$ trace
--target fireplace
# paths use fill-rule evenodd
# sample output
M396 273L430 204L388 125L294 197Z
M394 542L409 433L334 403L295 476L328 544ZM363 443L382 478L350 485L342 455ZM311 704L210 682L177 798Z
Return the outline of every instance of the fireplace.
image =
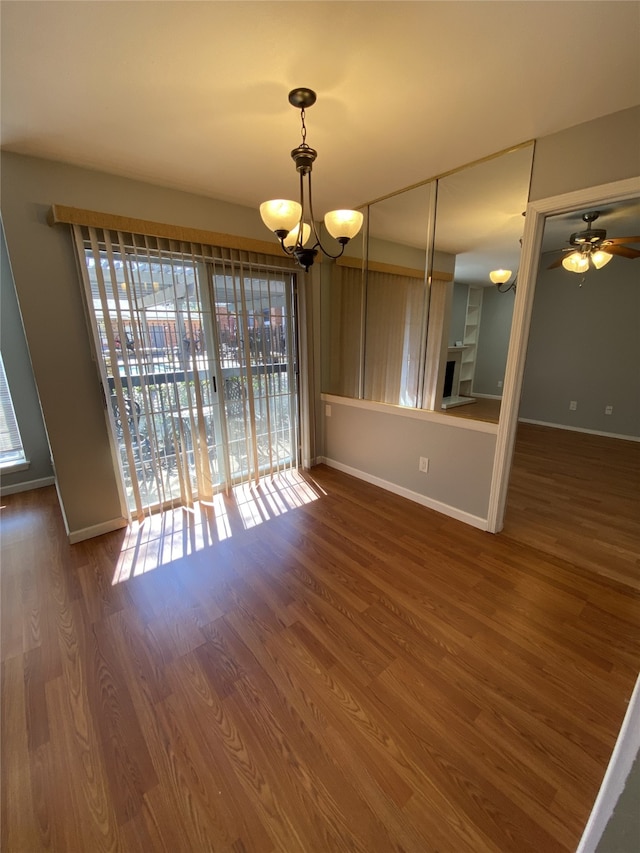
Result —
M451 359L446 363L443 395L444 399L452 396L454 378L456 363L455 359Z
M476 402L474 398L459 396L460 374L464 346L448 347L448 356L445 368L443 394L441 409L447 409Z

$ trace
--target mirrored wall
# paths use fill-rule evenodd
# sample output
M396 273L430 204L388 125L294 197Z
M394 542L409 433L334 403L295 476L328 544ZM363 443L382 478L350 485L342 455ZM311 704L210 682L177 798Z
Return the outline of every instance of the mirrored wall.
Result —
M435 235L435 248L454 257L453 282L439 301L439 310L432 312L429 332L440 344L437 376L429 398L431 408L451 414L497 421L504 379L516 288L522 236L531 174L533 145L529 145L460 170L439 180ZM497 286L491 281L490 273L501 269L506 280Z
M507 286L516 278L532 164L533 144L528 144L368 205L362 237L348 247L349 253L335 263L323 264L321 300L322 362L322 392L409 407L427 408L448 415L497 419L511 325L515 288L500 293L489 277L490 271L500 268L512 271Z
M365 226L357 237L349 243L339 263L324 260L321 266L321 374L323 392L353 398L363 398L362 384L365 334L365 255L367 227L365 217Z
M434 186L427 184L371 205L369 210L368 249L367 254L364 365L364 399L412 407L420 405L420 389L428 311L427 271L430 215L433 208Z

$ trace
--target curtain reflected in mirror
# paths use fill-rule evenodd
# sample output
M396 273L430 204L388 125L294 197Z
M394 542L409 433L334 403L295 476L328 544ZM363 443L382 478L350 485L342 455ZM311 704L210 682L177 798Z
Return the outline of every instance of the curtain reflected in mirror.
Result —
M363 253L365 226L363 232L348 245L344 255L338 262L323 262L321 270L322 392L341 396L357 398L361 397L362 357L364 342L364 284Z
M428 297L426 276L430 213L432 209L434 184L426 184L371 205L369 215L369 230L366 290L364 381L364 399L411 407L419 406L420 384L424 359Z
M369 269L367 277L367 306L366 319L367 345L365 351L365 378L364 395L366 399L413 407L417 406L423 334L423 320L426 298L424 271L420 277L379 271Z

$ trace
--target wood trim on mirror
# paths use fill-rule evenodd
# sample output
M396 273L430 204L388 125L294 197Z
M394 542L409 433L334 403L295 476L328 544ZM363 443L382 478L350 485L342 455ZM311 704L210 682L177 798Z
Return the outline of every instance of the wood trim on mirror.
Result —
M368 269L374 272L378 272L388 274L400 275L424 280L426 271L418 269L391 264L373 261L368 261L366 265ZM361 258L343 256L336 261L336 265L354 268L360 268L363 262ZM433 271L431 278L449 282L453 280L453 275L449 273L437 271Z

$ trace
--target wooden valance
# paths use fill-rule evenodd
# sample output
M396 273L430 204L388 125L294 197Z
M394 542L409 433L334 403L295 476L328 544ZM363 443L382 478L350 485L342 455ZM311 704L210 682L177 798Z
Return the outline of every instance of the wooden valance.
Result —
M416 278L423 280L425 277L425 270L368 260L367 267L371 271L376 272ZM337 265L355 268L360 268L363 262L360 258L348 256L343 256L336 261ZM453 274L434 270L432 274L432 278L447 282L453 281Z
M76 208L63 205L53 204L47 218L49 225L68 224L84 226L169 239L189 243L201 244L247 251L276 256L283 256L279 243L266 241L200 229L169 224Z

